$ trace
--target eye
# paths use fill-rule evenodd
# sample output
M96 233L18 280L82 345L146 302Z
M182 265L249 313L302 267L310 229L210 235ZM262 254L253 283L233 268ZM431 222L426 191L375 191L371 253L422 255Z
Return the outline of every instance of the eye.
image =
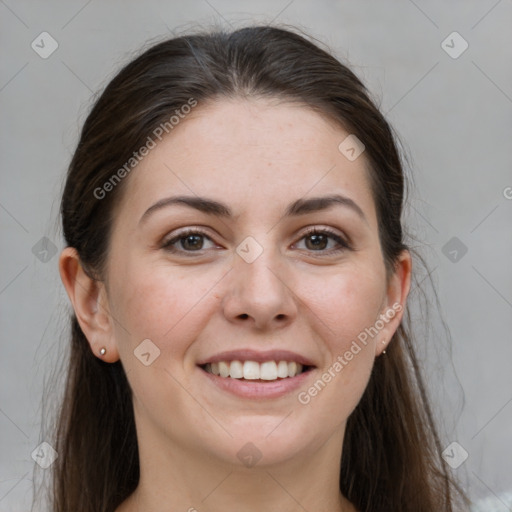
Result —
M199 252L210 247L204 247L204 240L208 239L214 247L215 245L209 236L203 231L196 229L188 229L181 232L174 237L164 242L162 246L167 251L175 253L180 252Z
M199 253L204 250L217 247L210 237L203 231L196 228L189 228L179 233L162 244L162 248L172 253ZM300 240L305 240L305 250L312 252L327 254L332 254L351 249L351 247L347 241L335 232L325 228L312 228L306 232ZM205 246L205 240L209 240L211 247Z
M312 228L300 239L305 241L306 249L314 252L337 253L346 250L350 250L351 248L348 242L335 232L325 228L320 229L316 228ZM329 242L334 242L334 249L332 246L329 248Z

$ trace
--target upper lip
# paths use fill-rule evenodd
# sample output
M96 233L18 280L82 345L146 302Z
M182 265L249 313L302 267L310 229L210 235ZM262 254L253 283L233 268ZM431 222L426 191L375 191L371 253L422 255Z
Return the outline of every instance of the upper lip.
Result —
M304 356L288 350L276 350L260 351L249 349L241 349L239 350L235 350L225 351L203 359L197 362L199 366L209 363L224 361L233 361L237 360L242 361L254 361L260 363L268 361L283 361L300 363L304 366L315 366L313 362L308 358Z

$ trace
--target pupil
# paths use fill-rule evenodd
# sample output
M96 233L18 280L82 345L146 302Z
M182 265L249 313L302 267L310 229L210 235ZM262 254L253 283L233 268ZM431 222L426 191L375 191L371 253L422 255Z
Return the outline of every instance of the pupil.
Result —
M184 238L184 242L183 244L185 249L189 248L196 249L200 249L202 245L200 242L201 240L201 236L199 235L188 235L188 236ZM190 247L186 247L191 240L192 240L192 243L188 246Z
M309 240L313 241L312 242L313 248L325 248L325 245L326 239L325 235L310 235Z

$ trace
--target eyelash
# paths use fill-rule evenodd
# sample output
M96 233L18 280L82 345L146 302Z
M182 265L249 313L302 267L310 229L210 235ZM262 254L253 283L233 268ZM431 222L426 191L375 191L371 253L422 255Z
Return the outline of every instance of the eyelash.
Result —
M341 246L335 249L326 250L310 251L314 253L316 252L331 255L348 250L352 250L351 245L339 235L335 232L327 228L310 228L302 236L299 241L309 236L318 235L326 235L336 241ZM189 236L194 235L204 236L213 242L206 232L194 228L190 228L183 231L171 239L163 243L162 248L172 253L187 253L191 256L195 253L201 254L204 249L202 249L195 251L177 250L173 245Z

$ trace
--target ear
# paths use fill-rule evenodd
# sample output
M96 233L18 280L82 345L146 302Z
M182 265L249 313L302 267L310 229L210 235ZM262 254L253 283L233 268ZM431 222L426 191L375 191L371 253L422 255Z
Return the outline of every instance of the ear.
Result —
M386 294L379 318L384 325L378 334L375 350L375 355L379 356L386 348L401 322L404 314L407 299L410 289L412 266L412 259L409 250L403 250L400 254L393 273L390 277L388 282Z
M71 247L66 247L62 252L59 259L59 269L61 278L73 307L80 326L88 341L94 355L107 362L114 362L118 360L119 356L114 338L113 322L109 311L108 300L104 283L94 279L87 274L82 265L76 249ZM101 356L100 351L104 346L106 353Z

